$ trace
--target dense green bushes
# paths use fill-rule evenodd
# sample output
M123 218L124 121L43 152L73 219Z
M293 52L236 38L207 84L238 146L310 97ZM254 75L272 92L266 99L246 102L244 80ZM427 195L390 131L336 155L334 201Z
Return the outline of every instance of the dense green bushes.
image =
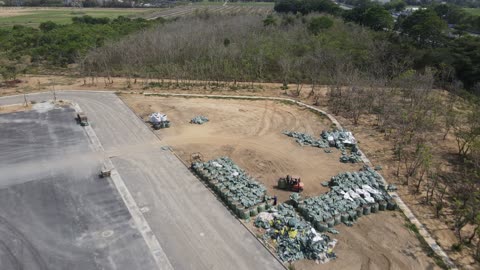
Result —
M72 24L61 25L51 22L42 23L38 29L24 26L16 26L6 29L0 29L0 50L8 59L13 60L19 59L28 55L33 63L64 67L69 64L75 63L77 57L84 54L90 49L104 45L106 40L112 40L151 26L157 24L162 21L149 21L142 19L131 19L124 17L119 17L111 21L107 18L95 18L88 16L74 18Z
M334 14L340 13L340 8L333 1L327 0L282 0L276 2L274 7L275 11L283 13L297 13L306 14L314 12L324 12Z

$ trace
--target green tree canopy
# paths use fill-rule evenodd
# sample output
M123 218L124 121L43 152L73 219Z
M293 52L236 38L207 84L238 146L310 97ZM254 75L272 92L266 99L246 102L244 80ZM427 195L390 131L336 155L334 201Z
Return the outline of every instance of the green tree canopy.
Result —
M393 18L389 12L382 7L380 6L375 6L365 10L367 11L363 14L362 23L362 24L371 28L378 31L380 30L387 29L391 29L393 26L394 22Z
M377 31L385 29L391 29L394 24L393 18L389 12L382 6L369 2L365 2L364 4L344 13L344 18L348 21L352 21L357 23L371 28Z
M326 29L327 29L333 26L333 20L325 16L320 16L322 17L315 17L310 20L308 24L308 28L309 32L315 35L319 34L321 30Z
M446 29L447 25L433 10L429 9L423 9L415 11L412 15L406 17L403 21L401 25L402 33L407 35L414 40L416 44L422 47L434 47L442 43L443 39L443 33Z

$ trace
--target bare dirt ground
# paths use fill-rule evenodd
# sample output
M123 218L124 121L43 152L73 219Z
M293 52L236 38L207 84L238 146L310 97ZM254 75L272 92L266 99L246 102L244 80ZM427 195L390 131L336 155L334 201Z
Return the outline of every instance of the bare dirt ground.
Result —
M0 106L0 114L16 112L23 111L27 111L31 109L32 107L31 103L26 106L19 104L15 104L17 105Z
M338 257L337 259L326 264L316 264L314 261L304 260L294 263L295 269L313 269L317 270L338 269L380 270L391 269L396 269L400 270L409 269L413 270L420 269L440 269L431 258L427 257L420 245L416 236L405 227L401 213L395 212L380 212L380 213L362 217L352 227L348 227L342 224L336 227L341 234L332 236L338 240L338 242L334 250Z
M344 164L339 162L340 150L335 150L329 154L325 153L323 149L298 145L294 139L282 134L282 130L292 130L312 134L318 137L321 131L329 129L330 125L329 121L301 108L270 101L254 101L149 97L141 95L122 95L122 99L140 116L146 121L152 112L161 112L167 114L172 124L171 128L154 131L164 143L170 146L184 161L189 162L192 153L199 152L208 160L223 156L229 156L240 166L267 186L269 194L278 196L281 201L287 200L291 192L276 189L277 179L288 174L300 175L305 185L304 196L310 196L318 195L328 190L320 185L321 182L328 180L339 172L357 170L362 166L358 164ZM211 121L201 125L190 124L189 122L195 115L206 115Z
M122 98L137 115L145 120L150 113L158 111L167 114L172 123L172 128L154 131L164 143L170 146L184 161L189 162L190 154L194 152L201 152L206 160L226 155L230 157L240 166L267 186L269 195L276 194L281 201L288 199L290 192L280 191L275 188L277 178L288 173L301 175L306 186L303 196L314 196L328 191L319 184L340 172L358 170L361 165L339 163L340 152L337 150L330 154L325 153L322 149L299 145L292 139L280 133L286 129L310 133L319 136L320 131L330 128L330 121L298 107L271 101L253 101L214 99L192 99L168 97L145 97L141 95L121 95ZM433 260L425 255L416 236L405 227L402 215L397 212L383 212L362 218L352 227L338 226L340 234L334 236L340 241L335 250L340 259L322 266L311 261L301 261L294 264L297 269L437 269ZM202 125L189 124L190 119L197 115L209 116L210 122Z
M438 219L435 215L435 210L433 205L425 204L425 192L422 190L417 194L413 187L404 185L401 179L396 176L397 164L394 158L392 142L386 138L371 125L369 117L363 117L358 126L352 125L348 119L337 116L335 117L347 128L353 131L357 139L364 145L369 146L361 148L372 163L383 167L382 174L390 183L396 184L399 189L398 193L415 215L429 231L438 244L446 251L449 256L457 265L463 269L480 269L480 265L472 256L472 252L469 247L465 246L461 251L452 251L452 244L459 242L453 230L448 224L453 224L452 215L449 208L445 208ZM438 137L437 144L439 146L433 149L435 158L441 165L442 170L446 171L450 170L451 165L447 161L443 160L446 156L455 156L451 153L456 153L456 143L453 135L449 134L445 140L442 140L443 132L440 130L436 136ZM471 232L472 226L468 226L463 230L467 234Z
M0 17L9 17L21 15L28 15L32 13L32 11L31 9L27 9L9 8L0 8ZM34 9L37 10L42 10L40 9Z
M156 82L156 80L143 80L145 79L132 80L129 88L126 78L112 78L113 83L107 83L106 77L95 78L92 82L91 78L75 77L56 75L28 75L18 77L22 82L12 87L6 87L0 88L0 96L28 93L49 91L58 90L71 90L120 91L128 93L131 92L150 92L154 93L158 92L181 93L202 93L232 95L236 94L247 95L284 96L284 91L279 89L283 84L275 83L257 83L253 85L253 91L250 83L238 83L239 90L230 90L231 84L225 86L217 87L213 86L208 89L203 89L204 82L198 82L197 86L179 87L174 85L175 80L163 80L166 82L172 82L171 87L161 88L144 88L150 82ZM192 85L196 83L193 81L189 81ZM304 89L307 90L306 86Z

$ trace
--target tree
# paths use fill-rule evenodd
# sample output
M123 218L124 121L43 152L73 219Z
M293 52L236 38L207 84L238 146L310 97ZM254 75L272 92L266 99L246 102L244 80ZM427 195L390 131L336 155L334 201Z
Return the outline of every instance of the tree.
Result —
M277 22L276 21L276 17L275 17L271 14L269 14L263 21L264 26L276 26Z
M44 22L39 25L39 29L43 32L48 32L58 27L59 25L51 21L46 21L48 22Z
M275 2L274 11L281 13L292 13L296 14L297 13L308 14L314 12L324 12L332 14L336 14L340 12L339 6L332 1L328 0L280 0Z
M325 16L321 16L323 17L315 17L311 19L308 23L308 24L307 28L309 32L315 35L319 34L321 30L327 29L332 27L333 25L333 20Z
M443 33L447 27L446 23L431 9L421 9L416 11L411 15L405 18L401 25L402 33L408 36L413 39L416 44L422 47L435 47L443 42Z
M469 154L471 149L479 143L480 133L480 105L474 105L470 112L468 112L466 116L463 117L463 121L457 121L455 128L455 137L457 142L458 150L458 154L465 157Z
M389 12L382 7L378 5L375 6L370 8L366 10L362 17L362 24L371 28L374 30L378 31L387 29L391 29L393 26L394 22L393 18Z
M395 0L388 2L384 4L384 8L388 10L393 10L399 12L403 10L408 5L402 0Z
M344 12L343 17L348 21L352 21L365 26L369 27L374 30L378 31L386 29L390 29L394 26L394 21L392 16L384 7L369 1L364 4L358 5L354 9Z
M405 173L406 185L410 184L409 183L409 179L415 177L420 170L422 169L426 170L423 172L428 172L428 170L431 165L432 154L431 153L431 147L426 143L420 140L416 144L415 148L412 150L408 147L402 152L401 159L403 160L405 167ZM417 192L419 191L421 183L423 179L423 174L419 179L417 183Z
M470 89L474 87L476 83L480 82L480 38L476 37L467 36L456 39L450 46L451 46L450 54L454 57L453 65L455 69L457 77L464 83L466 89Z
M468 17L468 15L464 10L457 6L449 4L440 4L434 6L433 9L439 17L446 21L447 23L452 24L459 24L464 22Z

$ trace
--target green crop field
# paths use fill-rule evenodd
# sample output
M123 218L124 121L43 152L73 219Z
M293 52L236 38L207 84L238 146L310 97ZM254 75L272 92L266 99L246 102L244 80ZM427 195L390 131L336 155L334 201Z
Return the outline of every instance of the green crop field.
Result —
M480 16L480 8L465 8L464 10L468 12L469 14L473 15Z
M119 16L142 16L146 13L154 12L157 9L120 9L98 8L51 8L47 9L43 8L23 8L19 9L15 8L8 8L0 9L0 27L7 27L15 25L20 25L37 26L41 23L47 21L52 21L56 23L63 24L70 23L72 17L88 15L94 17L102 17L115 18Z

